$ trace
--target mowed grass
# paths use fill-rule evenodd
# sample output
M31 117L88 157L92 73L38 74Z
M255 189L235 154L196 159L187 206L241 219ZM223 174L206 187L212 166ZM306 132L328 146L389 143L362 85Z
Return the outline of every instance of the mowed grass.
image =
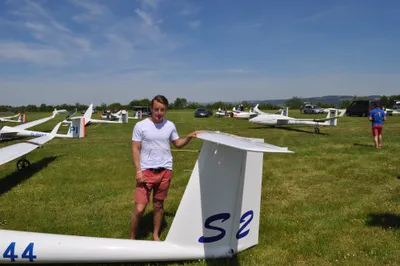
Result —
M312 134L312 126L294 126L282 128L270 128L252 124L247 121L229 118L193 118L193 111L170 111L166 117L176 124L179 135L183 136L195 130L215 130L247 137L264 138L265 142L290 148L295 154L264 154L260 231L259 245L240 253L232 259L173 263L166 265L325 265L340 264L375 265L400 264L400 189L398 154L400 146L400 117L389 117L384 128L384 149L374 149L369 119L358 117L342 117L336 127L322 127L319 135ZM130 120L128 125L97 124L87 127L87 137L82 139L55 139L26 156L32 163L32 168L21 172L15 172L15 161L0 166L0 229L6 229L63 234L119 238L129 238L129 222L133 206L135 172L131 157L131 142L132 130L136 121ZM174 152L174 177L165 207L165 222L161 237L165 239L189 178L198 153L186 151ZM152 221L152 209L150 205L142 221L139 237L143 239L151 239ZM62 117L57 118L33 129L49 132ZM196 150L201 149L202 141L195 139L183 149ZM32 113L28 115L29 121L43 117L49 113ZM300 115L298 110L290 110L289 115L296 117L314 117L310 115ZM22 140L0 142L0 147L7 146ZM62 126L60 132L68 129Z

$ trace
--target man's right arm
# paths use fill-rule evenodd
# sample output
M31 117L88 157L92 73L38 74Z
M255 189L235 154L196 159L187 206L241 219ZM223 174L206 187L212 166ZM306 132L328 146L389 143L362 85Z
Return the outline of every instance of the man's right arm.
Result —
M141 170L140 161L140 155L141 145L141 141L132 141L132 155L133 163L136 169L136 171L140 171Z
M142 170L140 164L140 155L141 145L141 141L132 141L132 155L133 161L136 171L136 180L139 182L143 182L143 175Z

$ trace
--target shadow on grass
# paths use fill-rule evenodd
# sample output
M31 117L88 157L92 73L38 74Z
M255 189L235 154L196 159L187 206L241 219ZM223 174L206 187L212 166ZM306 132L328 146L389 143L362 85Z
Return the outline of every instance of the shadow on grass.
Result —
M186 261L180 261L158 262L141 262L129 263L125 262L113 263L84 263L86 264L76 263L73 264L69 263L68 264L62 263L58 263L52 264L50 265L67 266L71 266L75 265L77 266L81 265L112 266L167 266L172 264L175 265L186 265L200 261L201 260L188 260ZM204 260L204 264L208 265L209 266L240 266L240 264L237 258L237 256L235 256L229 259L216 259ZM35 263L35 265L42 265L46 266L50 264L39 264ZM155 254L158 251L154 250Z
M362 147L375 148L375 145L373 144L366 144L354 143L353 145L355 146Z
M1 179L0 180L0 196L26 180L30 178L36 173L40 171L57 158L57 156L50 156L52 157L47 157L37 162L31 164L30 167L25 169L21 171L16 171L12 173Z
M381 227L385 229L400 229L400 216L395 214L387 213L377 213L373 214L369 214L366 220L366 224L369 226L377 226Z
M147 213L140 219L140 223L138 227L137 238L139 240L145 240L148 238L152 239L152 234L154 226L153 219L153 213L154 215L152 203L151 203L146 207L151 211ZM171 213L166 211L164 213L163 219L160 230L160 236L164 230L168 227L168 224L165 219L166 216L173 216L175 215Z
M313 133L311 127L310 130L306 130L295 128L283 126L272 127L264 126L259 126L257 127L251 127L248 129L263 129L274 128L280 130L293 131L297 132L310 134L315 135L321 135L328 136L329 134L321 132L319 134L315 134Z

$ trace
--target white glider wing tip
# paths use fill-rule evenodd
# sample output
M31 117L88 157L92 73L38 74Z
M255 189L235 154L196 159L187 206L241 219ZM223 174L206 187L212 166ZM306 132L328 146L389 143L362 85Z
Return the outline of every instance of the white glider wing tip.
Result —
M57 110L56 113L58 114L62 114L67 112L67 110L65 109L60 109L62 110Z
M2 148L0 150L0 165L1 165L8 162L18 158L38 148L39 148L45 143L49 141L54 138L54 136L48 135L26 141Z
M208 131L204 131L198 134L197 138L208 141L227 146L235 148L249 151L260 152L269 152L290 153L294 153L288 150L288 148L284 147L275 146L270 144L257 142L250 139L229 134L218 132Z

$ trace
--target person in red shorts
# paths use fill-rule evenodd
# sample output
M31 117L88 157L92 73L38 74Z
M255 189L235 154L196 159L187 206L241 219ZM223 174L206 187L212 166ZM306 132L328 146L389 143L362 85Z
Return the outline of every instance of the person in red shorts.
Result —
M168 193L168 189L172 178L172 172L173 160L170 148L170 141L176 148L181 148L188 144L193 137L195 137L200 131L196 131L183 138L179 138L176 128L174 123L164 118L168 107L168 100L163 95L156 95L151 102L151 117L136 123L133 131L132 144L132 154L133 160L136 170L136 186L134 199L135 205L130 224L130 239L135 239L139 223L147 205L150 201L151 192L153 192L154 226L153 233L153 240L160 241L159 232L161 227L164 210L163 205Z
M369 119L372 123L372 132L374 139L375 147L378 148L382 148L382 139L383 121L386 121L386 115L384 111L380 108L380 106L379 102L375 102L375 109L371 110L369 115Z

